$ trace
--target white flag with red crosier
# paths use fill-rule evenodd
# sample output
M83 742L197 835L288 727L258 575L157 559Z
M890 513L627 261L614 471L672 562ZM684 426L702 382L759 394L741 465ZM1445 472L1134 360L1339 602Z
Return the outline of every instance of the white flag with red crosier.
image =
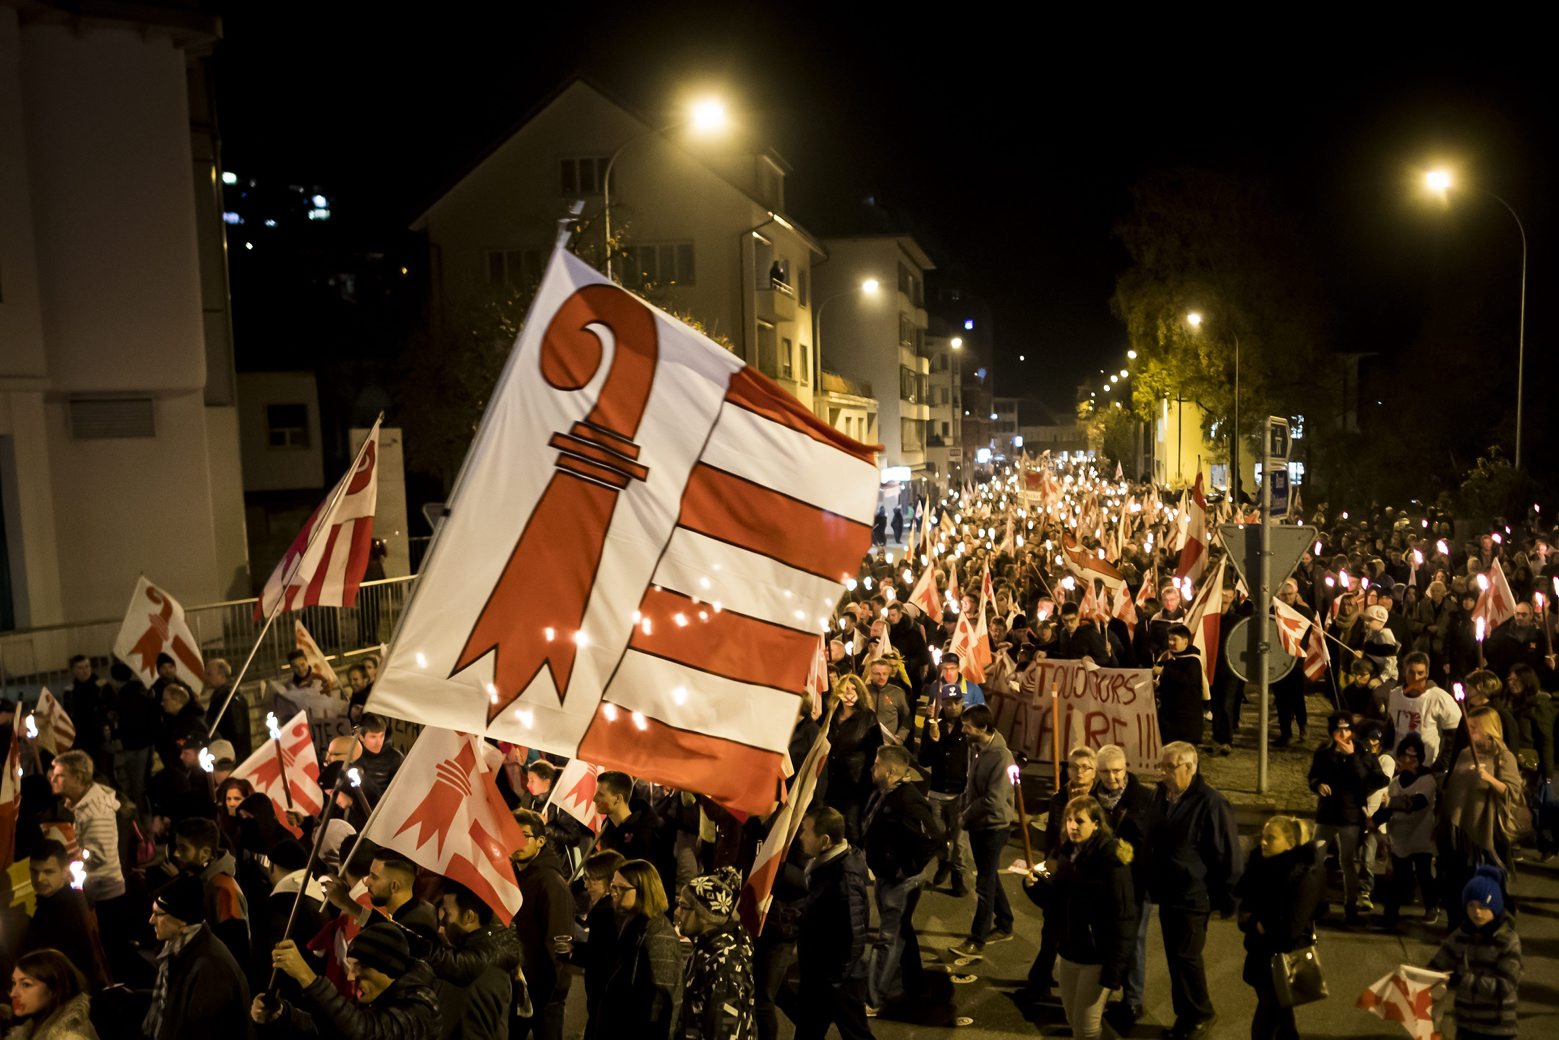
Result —
M152 685L158 678L156 658L166 652L174 661L179 681L193 691L202 688L204 669L198 642L187 623L182 606L169 594L142 576L138 581L113 649L114 656L129 666L147 686Z
M314 605L353 607L369 561L376 510L380 420L376 420L347 473L343 475L326 499L317 506L267 580L253 613L256 620L278 610L291 610Z
M1441 1040L1440 1021L1444 1013L1443 1000L1451 975L1403 963L1397 969L1374 982L1357 998L1356 1007L1366 1010L1386 1021L1394 1021L1401 1025L1414 1040Z
M978 651L979 639L975 626L966 612L959 612L954 634L949 647L959 658L962 678L980 685L986 681L984 667L980 662L980 655Z
M501 754L472 735L432 727L424 728L385 793L363 836L383 847L393 849L430 871L459 882L479 897L507 924L521 906L521 897L508 853L527 844L527 837L507 807L495 783L495 763L489 763L486 753Z
M825 766L830 746L828 735L833 714L832 709L820 723L820 729L812 747L797 769L786 798L770 822L769 831L756 852L754 863L739 898L739 916L753 937L760 935L772 898L772 887L785 862L790 847L799 831L814 794L817 782Z
M1199 585L1206 565L1208 538L1206 515L1206 502L1203 490L1202 473L1198 471L1195 482L1186 499L1187 524L1185 530L1185 538L1175 576L1190 579Z
M843 586L869 546L879 484L875 449L848 439L740 359L561 251L555 252L487 412L367 706L376 713L513 742L706 795L729 808L764 812L771 804L819 632L826 629Z
M266 719L272 731L271 738L260 743L252 754L234 770L231 777L249 781L257 794L266 794L276 807L278 819L285 820L285 810L292 809L306 816L317 816L323 811L325 796L319 782L320 768L307 714L301 710L283 725L277 725L274 713Z
M1272 601L1278 637L1284 651L1297 658L1305 657L1304 640L1312 622L1303 613L1274 597Z
M56 756L73 747L77 733L75 724L56 697L46 687L41 690L34 715L38 728L37 747Z
M593 801L597 787L597 778L601 770L600 766L574 758L564 767L555 780L547 804L555 805L595 833L600 833L603 817L596 809Z
M924 616L939 623L945 609L937 583L935 565L926 565L923 570L907 602L915 604Z
M1500 625L1514 616L1516 601L1505 575L1499 559L1495 557L1486 576L1480 578L1478 584L1481 591L1474 612L1474 618L1481 617L1485 620L1484 632L1491 634Z

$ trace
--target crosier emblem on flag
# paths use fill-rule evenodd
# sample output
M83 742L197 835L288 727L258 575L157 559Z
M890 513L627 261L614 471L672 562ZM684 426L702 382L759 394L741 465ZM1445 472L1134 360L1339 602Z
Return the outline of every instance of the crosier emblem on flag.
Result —
M368 564L376 510L380 423L377 419L359 450L351 469L343 476L324 502L317 506L273 571L253 611L256 619L276 612L314 605L352 607Z
M57 756L73 746L76 736L76 728L73 721L58 700L46 687L40 691L35 717L39 728L37 747Z
M318 781L320 769L306 712L300 711L278 730L279 740L266 740L232 773L232 777L249 781L256 793L268 795L277 809L278 818L285 819L284 813L289 807L309 816L318 816L324 808L325 795Z
M1443 997L1450 974L1403 964L1394 972L1382 977L1365 989L1356 1002L1356 1007L1366 1010L1385 1020L1398 1022L1414 1040L1442 1040L1439 1024L1443 1011L1438 998Z
M524 846L528 839L507 808L496 785L493 765L486 757L490 748L471 735L428 727L419 736L385 794L363 836L381 846L394 849L425 868L465 885L508 923L521 905L521 896L509 859L509 851Z
M193 690L199 690L203 679L204 666L198 648L198 642L187 624L182 606L169 594L142 576L138 581L113 649L113 654L135 671L143 683L149 686L157 680L156 657L167 652L174 660L179 680Z
M797 401L726 351L616 286L566 252L557 252L490 404L369 703L374 712L533 747L707 795L732 809L767 812L821 629L870 542L878 479L874 451L822 423Z
M557 806L595 833L599 833L604 817L595 808L593 803L600 767L576 758L570 761L558 776L551 790L547 804Z

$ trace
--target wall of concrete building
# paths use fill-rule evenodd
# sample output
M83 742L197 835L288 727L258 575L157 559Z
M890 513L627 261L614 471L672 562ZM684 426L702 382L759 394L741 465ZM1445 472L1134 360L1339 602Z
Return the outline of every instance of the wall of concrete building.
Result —
M0 316L0 394L10 458L4 484L8 559L23 558L12 574L17 627L108 617L122 611L138 574L146 573L189 604L225 598L244 569L242 502L232 475L239 472L236 417L205 406L206 348L197 242L185 52L159 27L82 19L69 24L21 20L15 7L0 7L0 223L6 248ZM137 422L89 430L82 417L126 401Z

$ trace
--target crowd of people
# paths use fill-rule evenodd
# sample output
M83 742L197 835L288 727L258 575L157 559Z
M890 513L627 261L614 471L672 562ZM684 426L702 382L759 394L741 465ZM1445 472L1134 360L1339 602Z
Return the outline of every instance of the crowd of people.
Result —
M1295 1013L1274 987L1271 959L1306 947L1339 879L1342 925L1394 928L1416 897L1426 926L1448 929L1434 965L1453 972L1461 1035L1512 1035L1520 969L1514 845L1532 839L1554 756L1551 584L1559 567L1536 523L1456 540L1448 520L1423 512L1313 517L1322 534L1278 597L1319 624L1332 667L1319 683L1298 669L1274 686L1279 745L1309 751L1315 818L1273 817L1247 854L1228 801L1200 772L1204 756L1230 753L1249 696L1222 652L1209 670L1186 621L1201 575L1181 574L1188 511L1154 489L1107 482L1081 468L1058 471L1072 491L1024 495L1017 475L895 511L896 561L884 546L865 559L825 639L827 680L801 701L789 748L793 764L826 738L827 761L760 915L746 883L771 820L735 814L705 797L608 770L596 775L597 834L551 799L565 759L507 745L497 782L524 839L509 855L523 902L510 922L473 891L358 837L401 762L383 719L367 711L377 659L357 659L339 696L358 731L321 747L325 790L345 768L360 777L323 821L277 804L231 773L254 746L242 696L209 738L207 718L231 693L231 668L212 660L199 692L179 682L171 660L149 689L116 660L103 681L82 656L61 699L77 730L74 750L24 753L15 856L29 863L35 902L31 920L0 929L0 951L12 968L12 1026L21 1037L261 1035L562 1038L574 988L582 986L587 1039L774 1040L786 1015L799 1039L868 1037L879 1014L911 1014L929 991L915 916L927 888L969 901L967 929L947 951L955 977L1015 935L1016 914L1002 881L1018 815L1017 762L986 699L1049 658L1153 670L1162 743L1157 778L1134 775L1120 746L1065 748L1064 776L1044 810L1041 849L1020 888L1042 915L1041 938L1020 1001L1058 1000L1076 1038L1127 1032L1144 1012L1148 922L1157 913L1174 1012L1170 1040L1199 1040L1217 1018L1202 959L1211 915L1238 918L1258 1008L1253 1037L1297 1037ZM1125 585L1113 602L1065 560L1064 542L1115 567ZM1476 624L1494 570L1516 597L1511 618L1485 630ZM1232 583L1215 591L1220 629L1253 612L1249 594ZM945 593L930 612L910 594L929 567ZM957 629L972 614L984 621L977 667ZM302 652L289 662L292 687L319 686ZM1307 695L1331 701L1323 738L1307 716ZM0 741L28 740L14 705Z

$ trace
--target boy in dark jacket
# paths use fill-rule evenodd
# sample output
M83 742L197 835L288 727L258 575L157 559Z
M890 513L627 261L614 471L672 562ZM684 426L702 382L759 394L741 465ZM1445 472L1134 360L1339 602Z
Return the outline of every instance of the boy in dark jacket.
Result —
M918 942L912 920L920 895L923 872L941 843L942 831L928 798L905 780L911 764L908 750L895 744L879 747L871 774L877 789L867 803L863 830L867 863L876 879L875 892L879 924L868 977L867 1005L876 1009L901 988L913 992L920 986L923 974Z
M1449 934L1428 966L1432 969L1450 972L1457 1026L1457 1040L1479 1040L1486 1037L1515 1037L1518 1032L1518 988L1523 966L1520 940L1510 916L1505 911L1501 889L1503 874L1496 866L1482 865L1461 892L1466 914L1462 925Z
M863 856L846 842L844 817L832 807L822 806L808 810L798 837L804 853L811 859L806 869L806 895L802 906L797 946L799 991L786 995L784 1010L796 1025L795 1040L823 1040L831 1024L836 1026L843 1040L871 1039L864 1003L867 968L866 954L870 915L867 892L867 869Z
M1354 744L1352 713L1337 710L1328 717L1329 743L1315 751L1309 773L1309 786L1318 796L1316 841L1336 845L1342 874L1347 923L1357 923L1361 906L1359 867L1358 862L1365 820L1365 806L1370 795L1389 784L1377 757Z

